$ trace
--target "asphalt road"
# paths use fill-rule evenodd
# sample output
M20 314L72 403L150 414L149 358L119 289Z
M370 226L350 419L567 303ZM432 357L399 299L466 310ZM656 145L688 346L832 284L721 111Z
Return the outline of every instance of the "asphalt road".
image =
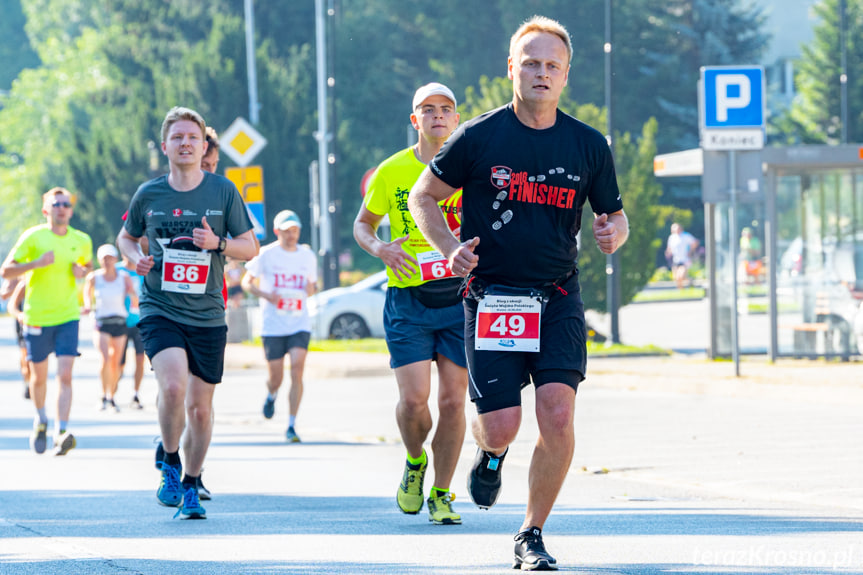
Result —
M228 371L216 394L216 427L203 478L213 493L206 521L181 521L155 502L158 474L153 467L153 439L158 433L154 408L155 384L149 373L144 384L144 411L100 412L96 357L91 345L82 345L83 356L76 364L72 425L80 446L64 458L31 453L27 444L34 412L21 395L11 324L3 318L0 331L0 573L145 573L510 573L512 538L525 511L528 456L536 438L531 391L524 392L525 424L506 461L502 499L490 512L471 506L463 485L475 450L470 439L465 441L454 484L462 526L433 526L425 517L399 514L394 500L404 456L393 414L397 393L384 356L310 355L307 389L297 427L304 443L284 444L286 396L282 393L274 420L261 418L265 375L257 348L232 346ZM730 365L676 358L657 360L593 359L578 399L576 452L571 471L544 533L547 546L565 572L594 574L723 573L863 573L863 455L861 451L863 390L851 365L797 363L782 377L763 365L744 365L745 379L729 377ZM125 378L119 396L122 405L129 400L131 383Z

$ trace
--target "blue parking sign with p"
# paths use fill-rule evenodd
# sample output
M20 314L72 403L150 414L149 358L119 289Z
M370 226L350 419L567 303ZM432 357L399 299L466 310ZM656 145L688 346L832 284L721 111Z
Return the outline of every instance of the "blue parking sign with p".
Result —
M759 128L764 126L764 71L762 67L750 66L752 67L702 67L702 82L704 93L704 128Z

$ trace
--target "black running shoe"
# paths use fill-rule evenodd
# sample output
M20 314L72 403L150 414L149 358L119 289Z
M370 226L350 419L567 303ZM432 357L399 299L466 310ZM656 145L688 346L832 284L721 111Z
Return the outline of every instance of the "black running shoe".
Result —
M514 559L513 568L528 571L532 570L543 571L558 570L557 561L546 550L542 540L541 529L537 527L532 527L527 530L519 533L515 537Z
M496 503L501 490L501 478L502 464L508 450L498 457L478 448L474 463L468 477L467 488L471 499L480 509L488 509Z
M202 481L202 476L203 468L201 474L197 477L196 482L198 493L200 500L211 500L211 494L207 488L204 485Z
M157 444L155 455L155 467L157 470L161 470L165 452L164 453L164 448L160 439Z

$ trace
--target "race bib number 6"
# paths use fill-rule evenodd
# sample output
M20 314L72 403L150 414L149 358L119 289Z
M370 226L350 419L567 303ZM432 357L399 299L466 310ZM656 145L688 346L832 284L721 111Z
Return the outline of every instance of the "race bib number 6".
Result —
M167 248L164 251L161 288L164 291L193 294L205 294L212 255L208 252L200 252L180 250Z
M475 335L475 350L506 351L539 352L540 346L541 302L534 298L525 296L510 296L486 295L479 303L477 311Z
M417 260L420 266L421 278L424 281L436 280L450 277L454 277L454 274L449 266L447 259L437 251L428 251L426 252L417 253Z

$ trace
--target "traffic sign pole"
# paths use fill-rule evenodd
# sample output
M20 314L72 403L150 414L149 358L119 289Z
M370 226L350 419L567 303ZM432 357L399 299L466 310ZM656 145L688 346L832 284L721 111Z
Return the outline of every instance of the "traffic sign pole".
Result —
M738 263L739 244L737 226L738 180L736 155L738 150L761 150L764 145L765 109L765 79L763 66L718 66L701 68L701 80L698 85L699 101L702 105L700 123L701 146L702 150L725 151L728 155L728 176L730 200L729 217L729 251L731 256L732 276L731 346L736 377L740 375L739 354Z

